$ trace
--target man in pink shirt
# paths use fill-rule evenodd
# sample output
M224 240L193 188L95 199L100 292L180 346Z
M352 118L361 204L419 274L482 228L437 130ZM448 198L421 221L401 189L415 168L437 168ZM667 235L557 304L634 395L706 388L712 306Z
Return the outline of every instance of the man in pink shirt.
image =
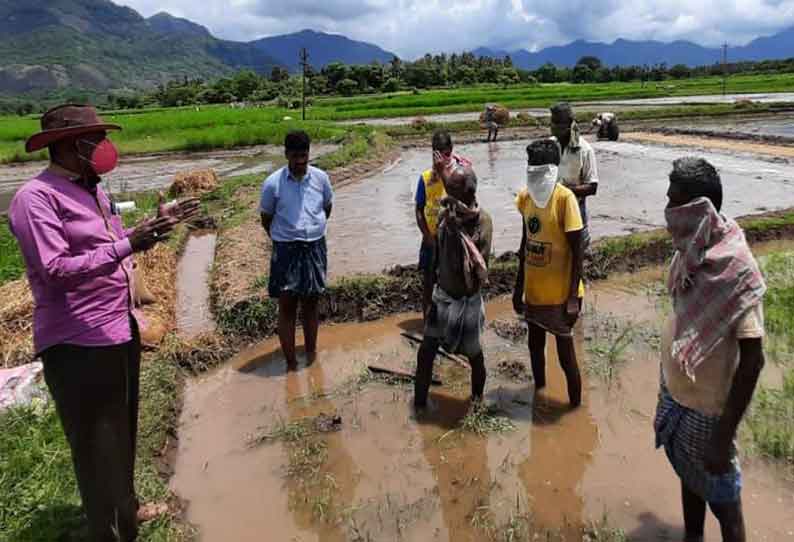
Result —
M22 251L35 304L33 329L36 354L43 359L45 378L71 448L76 477L93 541L136 540L138 507L134 486L134 471L139 392L140 340L137 320L133 312L131 254L147 250L166 238L177 223L194 215L198 208L197 200L186 200L167 210L162 206L157 217L126 231L113 203L99 185L101 176L115 168L118 156L115 148L106 135L108 130L119 130L120 126L104 123L91 106L63 105L46 112L41 119L42 131L32 136L25 145L29 153L48 147L51 165L17 191L9 210L9 223Z

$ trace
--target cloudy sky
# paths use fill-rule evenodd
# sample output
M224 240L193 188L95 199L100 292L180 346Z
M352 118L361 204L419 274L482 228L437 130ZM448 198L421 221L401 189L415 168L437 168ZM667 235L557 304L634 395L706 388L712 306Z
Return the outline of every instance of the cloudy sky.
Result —
M712 47L726 41L733 45L741 45L758 36L767 35L794 25L794 0L381 0L188 0L114 0L120 4L127 5L148 16L162 10L195 21L209 28L214 35L226 39L246 41L266 36L297 31L305 28L343 34L351 38L372 42L405 58L413 58L426 52L459 51L482 46L512 50L522 48L534 50L548 46L564 44L579 38L610 42L618 38L671 40L686 39Z

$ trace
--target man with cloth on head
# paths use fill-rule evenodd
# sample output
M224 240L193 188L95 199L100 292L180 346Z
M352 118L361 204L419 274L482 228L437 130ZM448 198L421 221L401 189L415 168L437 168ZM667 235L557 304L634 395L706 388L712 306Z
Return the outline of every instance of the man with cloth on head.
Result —
M581 402L581 379L574 346L572 330L580 312L584 288L581 280L583 226L577 201L572 191L558 182L558 165L560 161L560 146L554 138L535 140L527 146L528 163L526 187L519 192L515 201L522 218L522 238L519 250L519 264L513 296L514 311L526 318L528 325L528 344L536 392L546 385L545 366L546 332L553 334L556 339L559 362L566 377L570 404L576 408Z
M573 192L578 201L583 225L583 249L587 249L590 243L589 220L586 201L588 197L596 195L599 181L595 152L589 143L582 137L572 109L570 104L564 102L557 104L551 108L551 135L557 139L562 149L562 155L559 167L559 181Z
M324 171L309 165L310 137L303 131L291 131L285 138L285 154L288 164L270 175L263 183L260 202L261 224L273 242L268 290L271 298L278 299L279 306L278 335L288 370L297 370L295 339L298 305L301 309L307 365L313 363L316 357L319 322L318 306L319 296L325 292L327 275L327 250L325 236L333 202L333 193L329 177Z
M63 105L47 111L41 118L42 131L27 139L26 152L49 148L50 166L25 184L13 198L9 211L10 229L17 239L26 264L27 276L35 303L33 329L35 352L43 361L45 377L70 447L77 481L92 541L131 541L137 538L137 521L150 517L150 506L139 509L134 485L141 348L139 326L144 327L134 312L132 254L147 250L166 239L177 222L191 218L198 210L198 199L189 199L167 207L160 205L158 216L126 231L114 203L101 187L101 176L116 168L118 154L106 131L120 130L120 126L105 123L91 106Z
M422 235L422 241L420 250L418 268L423 274L423 313L425 317L431 304L433 286L430 276L432 268L439 214L441 210L441 201L446 195L443 181L441 177L442 170L453 164L471 165L470 161L453 153L453 143L450 134L443 130L437 130L432 137L433 167L425 171L420 175L417 185L415 197L415 212L417 225ZM440 154L443 160L436 160L436 154Z
M434 258L430 278L433 288L432 303L425 319L424 337L418 354L415 384L414 406L419 409L426 408L435 358L441 345L449 352L461 354L468 358L472 371L472 402L478 402L482 400L486 377L486 373L480 337L485 324L485 313L481 289L487 281L488 260L490 256L493 226L490 215L479 207L476 200L477 178L471 166L450 163L440 151L434 153L434 169L438 172L445 187L446 195L440 202L442 209L439 215L438 232L435 241Z
M705 160L689 157L676 160L669 178L668 199L665 216L675 250L667 283L673 306L673 312L663 331L661 355L661 386L654 424L657 448L663 446L670 462L681 481L686 542L703 542L706 504L720 522L723 541L742 542L746 540L741 500L742 479L735 442L736 430L754 393L764 362L762 343L764 328L762 300L767 287L738 223L720 213L723 196L720 177L714 167Z

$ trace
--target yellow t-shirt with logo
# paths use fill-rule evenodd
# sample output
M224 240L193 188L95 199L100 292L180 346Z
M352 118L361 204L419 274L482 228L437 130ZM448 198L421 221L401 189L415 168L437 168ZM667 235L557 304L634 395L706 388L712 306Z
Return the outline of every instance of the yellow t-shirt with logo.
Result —
M433 170L429 169L422 173L422 179L424 183L425 193L425 200L424 215L430 232L434 235L437 233L438 223L438 219L441 208L441 201L446 195L444 184L442 180L436 178L433 174Z
M545 208L538 208L525 188L517 195L516 204L523 218L527 233L527 240L524 257L524 302L529 305L560 305L568 301L569 295L573 256L565 233L583 230L583 225L577 200L573 192L561 184L557 184L548 203ZM580 282L577 295L581 298L584 294L584 285Z

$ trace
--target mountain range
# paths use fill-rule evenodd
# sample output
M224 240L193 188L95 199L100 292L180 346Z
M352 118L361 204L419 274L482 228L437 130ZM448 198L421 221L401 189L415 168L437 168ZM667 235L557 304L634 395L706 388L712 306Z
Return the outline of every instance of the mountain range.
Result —
M501 57L509 55L515 66L523 69L534 70L547 63L563 66L573 67L582 56L596 56L607 66L650 65L665 63L669 66L683 64L691 67L709 65L720 62L722 54L721 49L704 47L688 41L676 41L669 43L654 41L634 41L619 39L612 43L590 42L578 40L566 45L550 47L534 52L524 50L504 51L482 47L472 51L476 56ZM794 27L771 36L758 38L744 46L732 47L728 48L728 58L730 62L771 60L794 57Z
M212 79L247 68L266 75L277 65L293 71L299 70L299 50L306 47L312 67L320 68L336 60L350 65L389 61L396 55L375 45L349 39L343 36L308 30L246 42L237 42L215 38L207 28L193 22L164 13L145 18L132 9L120 6L109 0L42 0L38 2L21 2L17 0L0 0L0 94L11 95L27 94L41 95L80 90L102 91L147 88L180 77ZM686 42L631 41L620 39L610 44L579 41L534 52L524 50L508 51L480 48L472 52L479 56L503 57L510 54L515 66L524 69L535 69L548 62L561 66L573 66L583 55L597 56L605 65L684 64L691 66L712 64L720 60L720 50ZM730 61L788 58L794 56L794 28L772 36L759 38L744 46L729 49Z

